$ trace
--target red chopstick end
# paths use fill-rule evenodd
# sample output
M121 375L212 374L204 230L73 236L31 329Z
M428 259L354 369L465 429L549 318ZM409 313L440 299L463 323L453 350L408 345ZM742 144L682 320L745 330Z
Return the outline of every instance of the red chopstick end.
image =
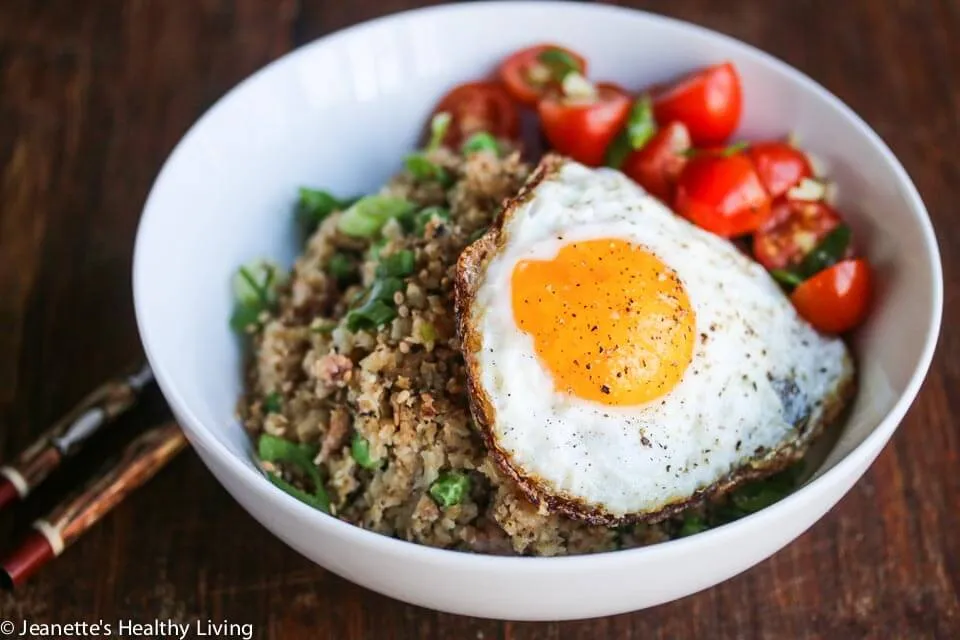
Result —
M8 588L13 588L19 586L49 560L55 556L54 551L47 539L39 532L33 531L24 539L18 547L11 552L0 562L0 566L5 574L0 576L5 581Z
M5 477L0 476L0 510L9 504L19 500L21 495L11 481Z

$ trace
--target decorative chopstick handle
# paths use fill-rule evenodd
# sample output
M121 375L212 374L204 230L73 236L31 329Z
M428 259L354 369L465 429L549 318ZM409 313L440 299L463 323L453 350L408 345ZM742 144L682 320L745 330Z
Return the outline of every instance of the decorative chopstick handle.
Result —
M44 517L34 522L32 531L16 549L0 562L8 587L17 586L49 560L57 556L129 495L151 478L183 449L187 442L179 426L172 421L143 433L129 444L118 458L109 464L79 491L62 502Z
M143 389L154 380L150 366L144 364L134 372L123 377L107 381L88 395L66 415L46 431L11 463L0 466L0 509L16 500L21 500L40 484L68 457L76 453L90 437L127 410L135 403Z

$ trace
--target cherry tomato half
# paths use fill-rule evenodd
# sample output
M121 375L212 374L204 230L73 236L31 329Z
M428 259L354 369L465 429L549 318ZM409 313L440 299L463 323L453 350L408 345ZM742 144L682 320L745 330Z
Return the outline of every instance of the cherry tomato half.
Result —
M675 202L676 211L699 226L718 235L729 238L749 233L759 228L768 218L772 201L763 186L751 162L742 154L727 155L710 153L701 153L688 160L678 179Z
M740 79L734 66L730 63L722 63L686 75L670 85L657 89L653 95L654 114L659 123L664 124L674 121L681 121L687 126L694 144L698 146L710 146L723 143L738 126L742 110L742 99Z
M778 198L796 185L804 178L812 177L813 172L807 156L800 150L784 142L772 141L752 144L747 153L754 164L762 182L772 198Z
M485 131L499 138L516 139L520 132L520 118L518 109L501 83L489 81L481 81L463 84L456 87L444 96L437 104L434 113L445 112L450 113L452 121L443 140L444 145L456 148L467 138L474 133Z
M790 297L799 314L821 332L830 333L843 333L856 327L865 319L869 306L871 294L871 274L869 264L864 259L849 259L837 263L815 275L798 286L792 293Z
M601 83L596 86L598 96L591 100L571 100L558 93L550 93L538 104L538 111L545 136L554 150L588 166L599 166L603 162L606 150L626 121L632 104L630 96L621 88L611 84Z
M818 244L821 239L841 223L841 218L834 209L822 202L800 201L790 201L781 199L774 203L770 216L763 226L754 233L752 245L755 259L769 270L780 269L797 263Z
M684 152L691 148L690 134L682 122L672 122L658 131L641 149L634 151L628 155L620 169L654 196L668 203L672 201L677 179L687 161Z
M563 47L548 43L534 46L518 51L507 58L501 65L499 69L500 78L513 98L522 104L533 107L551 89L558 88L563 74L557 71L573 66L580 74L585 76L587 72L587 62L581 55Z

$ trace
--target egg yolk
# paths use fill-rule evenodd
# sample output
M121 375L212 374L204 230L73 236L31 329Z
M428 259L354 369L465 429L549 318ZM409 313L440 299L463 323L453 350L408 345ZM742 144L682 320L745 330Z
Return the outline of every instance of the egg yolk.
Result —
M679 382L692 357L695 338L695 315L681 280L669 266L640 246L618 239L599 239L567 244L550 260L524 260L517 263L511 275L512 311L520 329L532 336L537 354L553 376L557 388L575 396L609 405L633 405L645 403L669 392Z

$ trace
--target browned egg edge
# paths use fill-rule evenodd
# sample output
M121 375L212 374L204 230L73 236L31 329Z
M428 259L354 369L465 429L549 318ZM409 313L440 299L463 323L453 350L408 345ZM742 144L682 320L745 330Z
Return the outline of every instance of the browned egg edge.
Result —
M471 412L490 455L499 468L514 480L525 497L538 508L591 524L611 527L643 522L652 523L666 519L703 502L720 497L744 483L769 477L801 459L812 444L828 425L833 425L842 419L857 390L857 367L851 366L852 374L836 389L834 394L824 399L824 408L818 419L800 426L798 437L731 472L713 484L697 491L687 498L668 504L657 510L617 515L571 494L553 488L548 480L527 473L500 445L494 432L495 414L492 403L481 382L481 371L478 355L482 348L482 338L471 319L475 297L491 260L505 244L503 228L521 205L528 201L541 183L559 172L566 160L555 154L548 154L541 161L515 197L505 200L501 211L487 232L464 250L458 259L454 287L454 298L458 337L467 372L467 386Z

